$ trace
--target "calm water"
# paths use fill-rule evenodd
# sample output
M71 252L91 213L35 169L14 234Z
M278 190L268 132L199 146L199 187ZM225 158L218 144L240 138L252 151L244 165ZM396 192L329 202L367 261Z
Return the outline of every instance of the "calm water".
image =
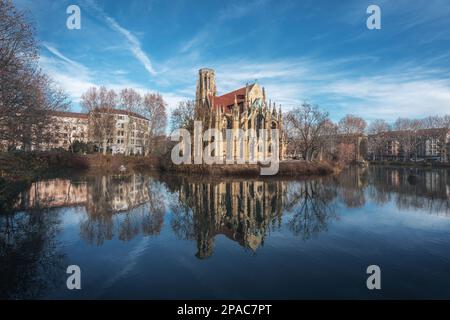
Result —
M450 170L418 170L419 180L408 181L408 169L372 167L345 171L338 177L329 177L299 181L232 179L226 180L215 178L210 181L171 177L134 176L123 178L102 176L40 181L18 196L8 211L0 213L0 298L128 298L419 298L450 298ZM82 290L69 291L66 287L66 267L73 264L80 266L82 274ZM380 265L382 291L369 291L366 286L366 267L372 264Z

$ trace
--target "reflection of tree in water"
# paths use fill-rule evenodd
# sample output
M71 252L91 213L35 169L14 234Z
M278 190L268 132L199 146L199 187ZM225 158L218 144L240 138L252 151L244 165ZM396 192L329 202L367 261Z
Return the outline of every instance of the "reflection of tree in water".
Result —
M365 196L365 189L367 185L367 170L357 167L353 167L343 171L335 181L337 186L339 195L342 200L348 208L360 208L364 206L366 201Z
M291 213L294 215L289 220L288 224L289 228L296 236L300 236L305 240L316 234L327 230L327 226L330 219L336 218L335 206L333 202L336 196L336 190L334 186L324 183L321 179L298 182L293 182L288 185L284 203L284 207L287 213Z
M132 175L125 178L117 178L110 176L101 176L93 178L88 184L87 216L80 224L80 229L81 237L90 244L102 245L104 241L111 240L116 233L119 239L125 241L131 240L141 233L146 236L159 234L162 227L165 209L164 193L163 186L159 183L150 178L139 175Z
M117 182L110 176L96 176L88 182L88 196L86 205L87 217L80 224L80 234L83 239L90 244L102 245L104 241L113 239L113 223L112 219L114 212L112 205L112 203L114 192L114 186Z
M147 207L146 213L143 213L142 222L142 228L143 234L147 236L154 235L159 235L161 231L164 219L164 215L166 210L165 205L165 186L158 182L152 181L147 185L148 189L149 199L147 202Z
M177 193L172 193L169 197L169 206L173 216L171 223L172 229L178 238L184 240L195 240L195 223L193 214L192 210L186 200L186 199L179 197Z
M53 289L62 285L65 279L65 258L58 245L56 238L59 231L59 217L55 212L44 210L34 210L29 212L18 212L14 214L0 215L0 299L28 299L40 297Z
M246 249L256 251L258 247L264 244L264 240L269 231L278 226L281 220L282 198L284 183L280 182L252 181L202 182L183 181L169 182L168 186L175 192L171 195L171 209L173 216L171 223L174 233L181 239L196 240L198 251L196 256L201 259L209 257L213 254L215 237L220 234L238 243Z

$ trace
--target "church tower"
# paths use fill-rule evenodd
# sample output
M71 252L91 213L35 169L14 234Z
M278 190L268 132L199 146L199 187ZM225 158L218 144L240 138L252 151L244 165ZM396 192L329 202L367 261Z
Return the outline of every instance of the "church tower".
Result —
M216 96L215 71L212 69L204 68L199 70L199 78L197 83L196 100L196 107L211 108L211 98Z

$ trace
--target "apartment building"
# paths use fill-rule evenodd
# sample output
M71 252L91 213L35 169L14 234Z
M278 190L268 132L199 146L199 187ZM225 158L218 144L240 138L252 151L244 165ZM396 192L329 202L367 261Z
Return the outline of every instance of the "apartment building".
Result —
M438 128L436 129L424 129L413 131L393 131L385 132L375 135L369 135L368 139L369 143L369 158L379 160L396 160L401 161L410 160L421 161L426 160L430 161L449 162L450 158L450 130L446 128Z
M69 149L72 144L76 141L87 143L88 141L88 114L69 112L52 112L52 125L49 129L52 133L50 142L46 149L57 149L55 148Z
M111 122L106 129L108 133L106 144L106 152L114 154L139 155L143 155L148 153L149 125L149 120L141 115L125 110L112 109L110 110L100 110L94 114L92 112L89 116L90 136L90 141L94 142L99 147L99 151L102 153L105 146L95 133L95 128L97 121L93 117L101 117L111 119ZM103 120L103 124L107 122Z
M115 154L138 155L143 155L148 153L149 127L149 120L138 114L124 110L111 109L109 110L99 110L95 112L87 113L63 112L53 112L51 116L51 120L50 124L47 128L50 139L40 148L45 150L58 149L63 149L70 150L70 148L75 141L86 143L91 142L97 146L99 152L102 152L105 145L107 153ZM106 144L102 140L97 133L100 131L106 132ZM107 122L107 128L98 128L99 124L104 126ZM101 119L107 117L108 121L99 121Z

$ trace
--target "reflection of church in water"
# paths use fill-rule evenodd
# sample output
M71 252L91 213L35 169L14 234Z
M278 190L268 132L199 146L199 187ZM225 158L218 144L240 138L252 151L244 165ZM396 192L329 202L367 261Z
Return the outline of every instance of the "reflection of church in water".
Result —
M270 230L272 226L277 226L281 223L282 209L282 200L284 189L284 182L248 181L240 181L213 183L183 183L179 192L180 201L187 204L192 209L192 213L198 250L196 256L201 259L209 257L213 254L215 238L218 235L223 235L228 238L239 243L243 247L256 251L258 247L262 245L265 237Z

